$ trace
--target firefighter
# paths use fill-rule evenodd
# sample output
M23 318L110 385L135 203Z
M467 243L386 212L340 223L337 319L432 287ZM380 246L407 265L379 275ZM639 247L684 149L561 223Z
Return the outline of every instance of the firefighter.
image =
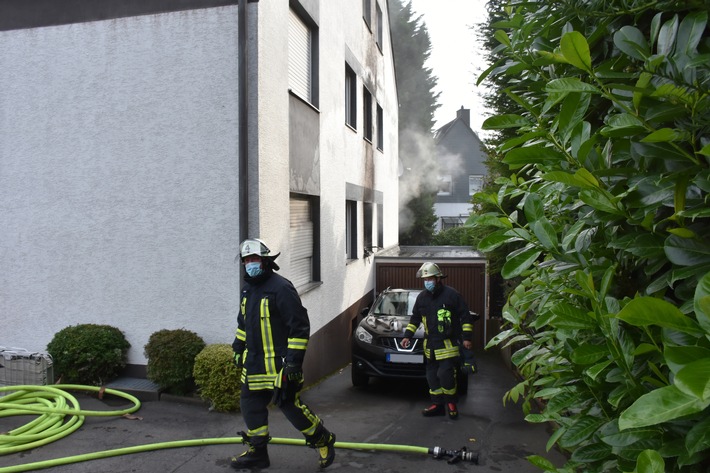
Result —
M401 344L405 349L410 346L412 337L422 321L424 326L424 349L426 364L426 375L432 404L421 412L425 416L442 416L448 414L450 419L458 418L457 399L457 372L460 362L460 343L467 349L472 349L473 319L463 298L456 290L443 284L444 275L437 264L430 262L425 262L418 271L415 277L422 278L425 290L418 295L413 308L413 314L405 331Z
M272 255L264 242L258 239L247 239L240 244L240 258L246 272L242 291L235 338L232 346L236 365L241 368L241 409L248 431L241 433L249 449L237 457L231 459L231 466L236 469L251 468L267 468L270 464L267 447L269 441L268 414L268 405L272 402L279 407L291 424L303 434L309 447L319 450L319 466L324 469L333 463L335 435L328 431L321 420L300 398L303 381L302 365L310 335L310 324L308 315L293 284L287 279L274 272L280 268L274 260L281 254Z

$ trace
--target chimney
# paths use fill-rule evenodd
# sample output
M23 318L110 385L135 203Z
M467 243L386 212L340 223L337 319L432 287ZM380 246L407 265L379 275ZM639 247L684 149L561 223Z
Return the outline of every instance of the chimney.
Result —
M470 109L465 109L462 105L461 107L457 112L457 118L462 119L466 125L470 128Z

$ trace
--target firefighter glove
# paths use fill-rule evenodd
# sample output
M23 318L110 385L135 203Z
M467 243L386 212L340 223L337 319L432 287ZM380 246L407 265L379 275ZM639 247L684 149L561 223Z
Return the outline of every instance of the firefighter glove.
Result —
M236 353L235 351L233 358L234 365L239 369L242 368L242 356L240 353Z
M296 395L300 392L303 386L303 374L301 365L291 364L287 364L281 371L274 385L274 393L272 401L276 406L280 406L285 402L292 402L296 399Z

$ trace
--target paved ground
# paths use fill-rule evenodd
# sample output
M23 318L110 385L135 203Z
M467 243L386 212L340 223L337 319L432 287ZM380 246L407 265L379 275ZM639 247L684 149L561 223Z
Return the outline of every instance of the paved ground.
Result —
M479 464L462 462L450 464L426 454L338 449L335 462L327 471L344 473L377 471L381 473L438 472L501 472L530 473L541 471L524 460L530 454L542 455L560 467L565 458L556 451L546 452L545 446L550 435L546 426L525 423L519 405L502 405L503 393L518 382L496 353L480 353L479 358L480 373L470 378L469 394L459 404L460 419L455 422L443 417L423 418L419 412L427 403L426 384L418 381L396 382L373 380L365 390L351 387L349 366L303 393L303 400L320 416L341 442L388 444L457 449L464 447L479 454ZM0 456L0 473L17 470L3 468L83 454L147 444L195 439L220 439L223 443L237 437L236 432L245 428L240 415L211 412L201 403L160 400L143 403L132 419L121 417L87 417L82 427L68 437L32 450ZM109 472L199 473L232 471L227 458L243 450L242 444L224 444L165 449L50 467L42 470L60 473ZM314 450L295 445L271 445L269 451L271 462L270 472L318 472L317 456ZM271 436L281 438L298 438L297 433L278 410L271 410ZM82 410L117 409L116 402L102 401L85 396L79 397ZM0 433L25 424L26 417L0 417Z

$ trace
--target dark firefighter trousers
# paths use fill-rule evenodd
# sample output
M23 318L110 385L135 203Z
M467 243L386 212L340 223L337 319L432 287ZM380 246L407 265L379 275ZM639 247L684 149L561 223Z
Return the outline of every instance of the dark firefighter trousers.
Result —
M458 402L457 391L457 371L459 364L459 357L454 357L441 360L435 360L431 358L426 358L426 378L428 383L430 396L432 403L442 405L450 402L454 403Z
M241 408L244 420L248 429L249 443L253 446L265 445L269 441L268 418L268 408L273 395L273 390L248 390L248 383L243 383L241 390ZM321 420L305 404L300 401L300 392L292 402L283 402L280 409L292 425L302 433L307 440L311 440Z

